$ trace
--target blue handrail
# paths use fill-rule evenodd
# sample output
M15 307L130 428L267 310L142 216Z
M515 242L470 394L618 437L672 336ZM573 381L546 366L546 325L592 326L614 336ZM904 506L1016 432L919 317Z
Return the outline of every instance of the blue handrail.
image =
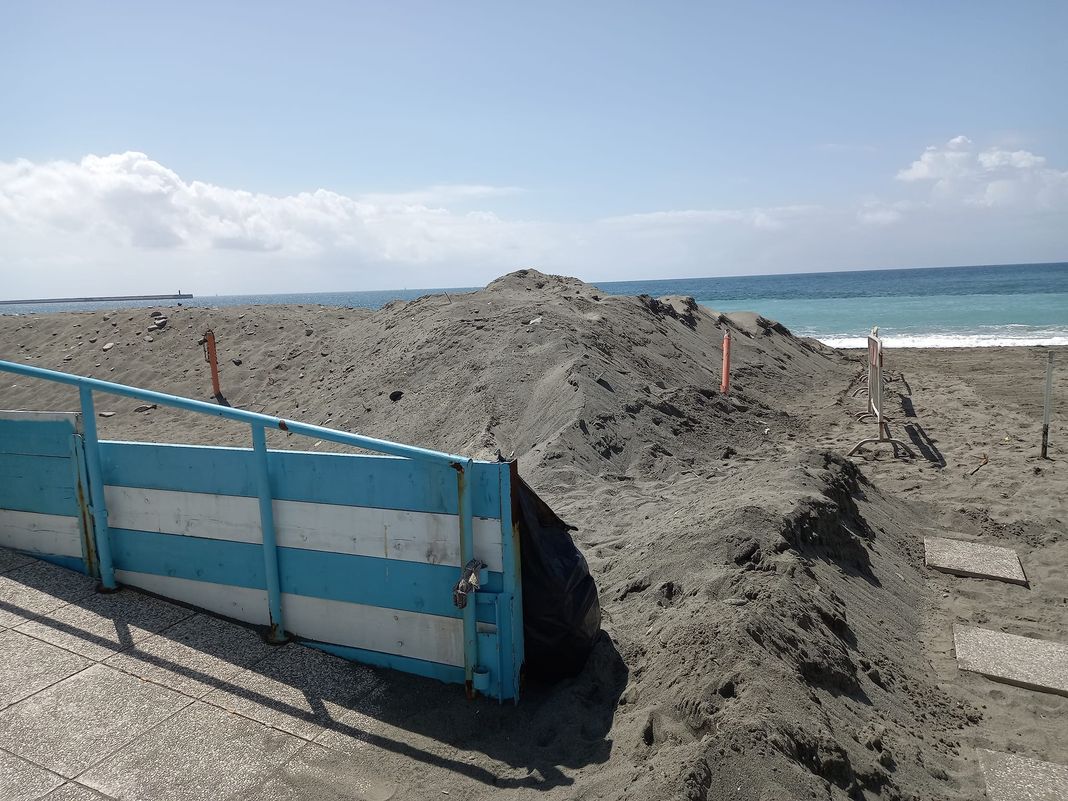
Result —
M328 428L284 419L249 411L115 383L7 361L0 360L0 371L81 387L87 387L96 391L144 400L159 404L238 421L269 429L274 429L354 446L375 452L444 464L461 470L467 457L392 442Z
M473 519L469 478L472 461L466 457L392 442L169 394L7 361L0 360L1 371L78 387L83 418L91 505L101 584L105 591L116 589L97 435L92 392L96 391L148 401L162 405L247 423L252 427L253 453L258 463L260 513L270 617L270 639L280 642L286 639L282 612L275 533L265 439L265 432L268 428L358 447L372 452L447 465L456 470L461 553L465 564L473 553ZM474 602L463 608L465 675L470 689L474 669L479 664Z

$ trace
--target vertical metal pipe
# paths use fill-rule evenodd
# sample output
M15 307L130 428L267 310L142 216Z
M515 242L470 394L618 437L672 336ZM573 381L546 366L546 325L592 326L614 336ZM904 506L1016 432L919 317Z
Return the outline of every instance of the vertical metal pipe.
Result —
M268 595L269 617L269 629L267 637L269 642L279 644L289 640L285 634L281 603L281 596L276 537L265 434L263 426L253 424L251 427L258 492L266 587Z
M518 487L518 477L516 461L500 464L501 530L502 535L503 585L506 607L503 613L503 626L498 622L498 632L503 632L508 641L503 643L499 634L499 647L508 649L500 681L501 695L518 703L520 675L525 657L522 606L522 569L519 530L513 510L517 501L512 492L514 486Z
M81 432L71 435L72 444L71 451L74 468L75 489L78 502L81 527L82 551L87 575L99 580L100 574L97 556L96 539L92 511L92 503L89 496L90 488L84 444L84 436Z
M91 387L79 386L79 391L83 420L84 444L97 557L99 565L101 588L104 592L117 589L110 547L110 537L94 406Z
M219 376L215 335L210 328L203 334L203 340L205 351L205 358L209 363L214 397L219 398L222 396L221 387Z
M1048 446L1048 437L1051 417L1052 401L1053 357L1053 351L1047 351L1047 358L1045 384L1043 421L1041 451L1041 458L1047 458Z
M874 346L872 385L869 391L877 421L881 427L883 421L882 411L883 399L883 356L880 338L874 337Z
M722 347L722 363L721 382L720 393L725 394L729 393L730 383L730 374L731 370L730 366L731 356L731 337L729 329L724 332Z
M472 497L473 460L467 459L458 463L458 515L459 521L461 562L465 567L474 557ZM478 664L478 651L476 613L476 599L471 596L463 609L463 639L465 682L468 697L474 697L473 673Z

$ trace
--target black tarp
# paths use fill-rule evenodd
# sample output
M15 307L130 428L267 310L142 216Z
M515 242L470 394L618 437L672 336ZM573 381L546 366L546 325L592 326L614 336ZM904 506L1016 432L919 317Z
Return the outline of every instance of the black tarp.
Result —
M597 589L585 559L570 535L570 529L534 491L513 471L517 493L521 556L526 672L531 678L553 681L578 673L584 666L600 629L601 614Z

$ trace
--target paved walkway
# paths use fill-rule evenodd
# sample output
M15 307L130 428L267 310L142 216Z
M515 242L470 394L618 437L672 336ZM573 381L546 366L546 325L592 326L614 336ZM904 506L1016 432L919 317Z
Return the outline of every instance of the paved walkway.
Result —
M86 576L0 549L0 800L9 801L198 800L202 799L379 801L406 795L394 785L377 777L355 753L374 739L376 698L386 689L380 673L300 645L267 646L255 631L129 589L102 596Z

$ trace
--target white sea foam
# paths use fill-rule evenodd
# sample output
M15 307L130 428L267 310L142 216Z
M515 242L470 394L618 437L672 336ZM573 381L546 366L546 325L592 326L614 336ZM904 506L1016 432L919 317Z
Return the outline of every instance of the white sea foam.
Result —
M951 348L974 347L1031 346L1068 346L1068 333L1036 333L1029 336L1014 336L1002 333L982 335L956 334L888 335L881 337L886 348ZM837 348L866 348L866 337L818 336L815 337L825 344Z

